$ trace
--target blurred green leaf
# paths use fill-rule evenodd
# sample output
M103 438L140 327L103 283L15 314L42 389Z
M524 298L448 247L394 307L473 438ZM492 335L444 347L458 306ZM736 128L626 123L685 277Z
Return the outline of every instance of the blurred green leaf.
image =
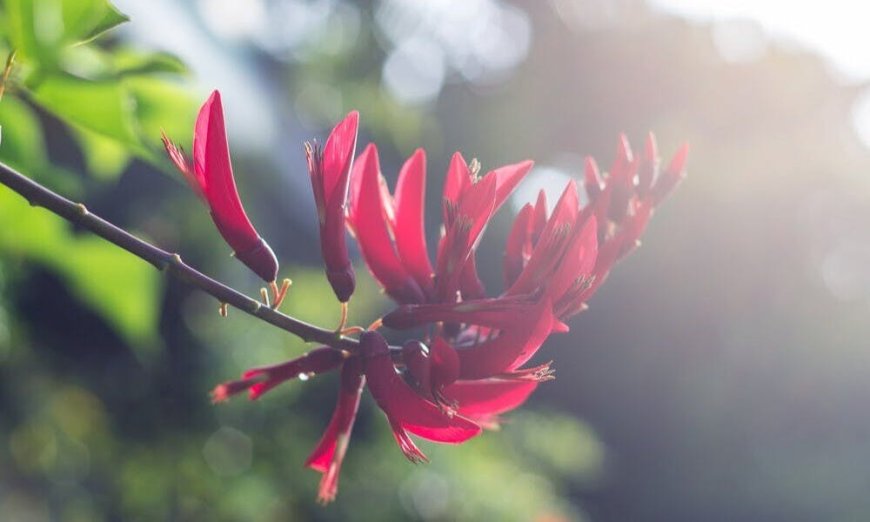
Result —
M59 52L63 47L88 41L129 19L106 0L6 0L6 6L10 40L13 46L21 52L22 58L34 61L38 67L51 70L56 65Z
M76 295L111 324L135 347L146 348L153 345L152 338L155 334L157 321L157 303L159 288L158 273L147 263L101 239L90 235L74 236L65 222L47 212L31 208L24 199L8 190L0 190L0 222L8 224L26 224L26 226L0 226L0 250L5 254L16 254L28 257L50 268L65 278Z
M29 59L38 61L40 54L40 43L37 39L35 27L35 10L39 7L33 0L5 0L6 22L8 26L8 37L12 47L18 51L21 60ZM44 41L57 39L56 24L45 23L40 25L40 39ZM51 2L46 2L40 5L51 7Z
M154 335L157 321L158 272L149 264L99 238L89 235L69 241L64 249L59 252L55 251L51 259L44 261L66 276L74 292L112 324L135 346L143 347L151 345L150 338Z
M93 12L99 12L99 17L94 25L93 23L88 30L76 36L79 42L89 41L97 37L103 33L123 23L130 21L128 17L116 9L111 3L106 0L91 0L90 3L93 4ZM65 4L82 2L82 0L66 0Z
M181 60L170 54L162 52L146 53L138 52L131 49L116 49L111 54L111 58L113 62L115 72L120 75L132 75L136 74L143 75L161 73L182 74L187 72L187 67Z
M79 127L75 134L83 153L86 165L89 172L99 179L104 180L115 180L124 171L130 160L130 155L124 145L116 141Z
M133 76L124 79L123 84L135 101L135 115L138 131L144 144L148 146L153 145L152 150L162 150L160 143L161 131L165 131L170 137L184 144L192 133L192 123L195 119L198 107L198 103L189 90L180 85L151 77Z
M47 153L40 124L33 110L23 102L11 96L5 96L0 104L0 122L4 127L4 135L2 145L0 149L0 160L18 169L30 171L40 171L46 164Z
M134 103L123 86L115 82L103 81L99 82L83 80L66 74L59 74L46 77L33 91L35 101L68 123L118 141L134 148L138 148L138 140L134 131L133 119L134 115Z

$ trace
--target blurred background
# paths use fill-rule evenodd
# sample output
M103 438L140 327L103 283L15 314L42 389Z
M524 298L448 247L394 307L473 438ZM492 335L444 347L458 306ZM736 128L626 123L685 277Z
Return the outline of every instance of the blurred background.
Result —
M500 290L501 249L513 213L541 187L554 191L581 174L584 154L609 166L621 131L639 148L647 131L655 131L666 159L686 140L691 144L688 179L654 217L640 250L619 266L566 335L553 336L536 360L554 360L558 379L543 386L503 427L458 448L422 444L433 463L418 467L404 461L371 398L364 398L335 503L323 509L314 503L319 475L301 467L331 415L337 387L335 374L283 386L254 404L241 398L214 408L208 390L251 366L275 363L304 352L303 343L237 311L222 319L213 300L0 188L0 519L17 521L166 520L765 520L870 520L870 351L870 96L870 43L849 3L834 1L812 10L770 2L682 2L675 0L426 1L260 0L115 0L114 5L132 20L83 44L123 19L102 0L3 0L0 4L0 53L19 48L19 61L0 106L1 160L253 296L259 285L229 254L203 208L161 155L159 129L189 147L196 110L212 88L222 91L238 185L252 219L282 260L282 274L295 280L284 310L318 324L334 325L339 312L319 267L315 216L301 143L319 137L354 107L362 113L361 145L377 140L388 181L415 147L426 146L429 160L428 237L436 237L441 179L453 150L479 159L485 169L532 157L537 168L489 228L477 261L492 293ZM361 267L351 320L365 325L389 306Z

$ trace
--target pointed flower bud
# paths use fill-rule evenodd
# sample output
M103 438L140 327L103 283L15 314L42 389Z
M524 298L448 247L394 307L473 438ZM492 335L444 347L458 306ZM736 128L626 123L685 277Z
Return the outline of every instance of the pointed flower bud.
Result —
M197 117L193 142L194 153L192 162L186 158L181 149L174 145L164 133L162 139L168 155L176 167L185 177L192 189L209 207L212 218L220 233L233 250L236 257L266 282L273 282L277 279L278 262L271 248L257 233L246 214L238 194L232 171L220 94L216 89L203 105Z
M326 268L326 274L336 296L342 302L347 302L353 293L355 286L355 275L348 255L345 228L349 182L357 141L359 113L353 110L333 129L322 149L306 142L306 152L309 171L317 209L320 232L321 251Z

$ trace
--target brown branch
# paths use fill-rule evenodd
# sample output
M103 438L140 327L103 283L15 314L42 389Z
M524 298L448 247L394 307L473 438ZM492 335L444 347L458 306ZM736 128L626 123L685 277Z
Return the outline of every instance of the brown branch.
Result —
M338 335L335 331L323 329L279 312L200 272L185 263L178 254L165 251L135 236L92 213L82 203L76 203L57 194L4 164L0 161L0 184L5 185L23 197L33 206L40 206L61 217L88 230L153 265L159 270L166 272L213 296L221 303L225 303L295 335L307 342L315 342L341 349L354 351L358 344L356 340Z

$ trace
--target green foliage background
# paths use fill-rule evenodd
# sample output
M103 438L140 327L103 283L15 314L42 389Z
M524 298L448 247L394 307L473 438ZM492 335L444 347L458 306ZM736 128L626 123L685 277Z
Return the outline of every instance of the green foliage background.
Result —
M393 48L384 25L400 2L290 1L305 13L330 12L322 31L309 34L288 52L274 52L258 35L232 38L207 30L205 1L173 4L211 46L187 62L142 43L141 33L167 29L124 16L105 0L0 0L0 58L17 49L16 65L0 105L0 160L253 296L259 283L228 256L206 213L162 156L160 129L188 148L197 107L211 88L223 86L231 146L240 190L254 221L282 259L282 275L295 279L285 310L322 326L336 323L338 311L319 267L314 219L300 145L303 139L323 138L339 116L356 107L362 114L361 144L377 140L385 173L391 183L403 158L422 145L429 154L429 235L435 237L441 175L454 149L481 160L485 168L528 158L578 177L581 155L592 153L606 167L622 130L637 144L649 129L656 131L664 156L688 139L692 147L689 179L656 215L639 251L616 270L566 336L553 337L538 357L556 360L557 380L544 386L498 430L460 447L424 446L433 463L414 467L403 460L372 401L365 397L334 505L323 508L314 503L318 475L300 467L327 422L336 394L335 375L286 385L253 404L241 399L213 408L206 395L212 387L247 368L296 356L307 348L286 334L236 312L222 320L213 301L100 240L78 230L0 187L0 520L710 520L867 520L870 419L863 413L870 396L867 317L870 300L870 157L853 130L853 110L867 86L845 83L816 55L768 42L759 56L739 63L722 59L712 25L694 25L653 11L644 2L498 1L523 14L532 32L527 56L514 68L479 83L453 71L436 98L408 104L385 86L382 74ZM487 286L496 290L509 209L491 224L478 255ZM360 291L353 301L353 322L366 325L389 306L359 266ZM241 113L263 107L281 123L277 129L264 120L246 128ZM240 88L226 78L251 80Z

